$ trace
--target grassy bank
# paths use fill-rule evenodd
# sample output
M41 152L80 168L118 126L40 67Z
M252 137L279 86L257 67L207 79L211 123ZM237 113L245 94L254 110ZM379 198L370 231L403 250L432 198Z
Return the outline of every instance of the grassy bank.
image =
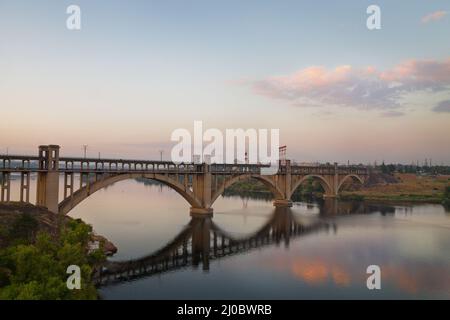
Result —
M439 196L435 196L412 194L404 194L396 195L382 194L364 195L352 193L347 193L343 192L345 193L339 195L339 200L356 200L360 201L365 200L373 201L390 202L407 202L430 203L443 203L443 198Z
M91 227L80 220L75 220L68 217L55 215L44 208L40 208L27 204L9 203L0 205L0 299L43 299L47 300L64 299L97 299L97 291L91 280L94 269L107 259L101 248L97 250L89 250L89 243L94 235ZM81 270L81 290L68 290L66 283L68 277L67 268L71 265L79 266Z
M445 201L446 197L446 188L449 188L450 180L450 176L423 176L412 174L393 174L397 182L395 183L382 183L373 185L365 186L356 190L346 191L342 191L340 195L340 199L349 200L366 200L381 201L404 202L416 202L441 203Z

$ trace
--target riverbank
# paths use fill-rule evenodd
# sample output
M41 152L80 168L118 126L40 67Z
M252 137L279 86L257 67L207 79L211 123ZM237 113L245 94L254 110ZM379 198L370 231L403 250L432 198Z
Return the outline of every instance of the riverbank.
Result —
M106 256L115 252L117 248L105 238L94 233L92 227L79 219L73 219L67 216L57 215L44 208L22 203L12 202L0 204L0 299L98 299L97 291L91 279L93 274L106 260ZM71 265L80 266L81 276L81 290L68 290L66 283L68 277L67 268Z
M345 200L360 200L402 202L444 203L447 198L446 189L450 184L450 176L446 175L432 176L424 176L412 174L393 174L392 177L395 178L395 182L380 182L372 184L366 184L362 186L354 186L349 189L345 189L340 194L340 199Z

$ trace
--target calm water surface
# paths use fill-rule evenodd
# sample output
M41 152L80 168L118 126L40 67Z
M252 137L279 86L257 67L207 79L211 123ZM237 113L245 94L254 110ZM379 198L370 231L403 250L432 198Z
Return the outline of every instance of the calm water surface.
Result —
M404 298L408 299L425 298L450 299L450 214L440 205L416 205L406 206L376 205L331 201L320 203L295 203L291 209L275 209L269 201L233 197L218 198L214 206L214 215L207 227L235 239L262 239L275 230L276 236L254 248L210 260L207 264L200 262L153 275L111 284L101 287L100 292L104 299L271 299L358 298L378 299ZM165 187L144 184L131 180L118 183L96 193L73 210L70 215L75 218L80 218L93 225L96 232L105 236L120 249L111 260L117 261L137 259L154 253L163 248L193 223L187 202L175 192ZM382 290L368 290L366 286L366 267L373 264L380 265L382 276Z

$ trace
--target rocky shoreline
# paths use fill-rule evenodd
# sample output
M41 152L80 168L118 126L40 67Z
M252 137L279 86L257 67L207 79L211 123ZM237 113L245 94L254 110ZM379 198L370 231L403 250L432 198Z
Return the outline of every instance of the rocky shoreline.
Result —
M36 228L36 232L43 231L49 234L53 237L57 237L59 231L61 227L74 220L82 221L79 219L75 219L68 216L61 216L49 211L45 208L36 206L28 203L14 202L9 202L7 203L0 203L0 248L6 245L11 239L7 239L6 232L8 230L13 226L17 218L25 214L29 215L35 219L37 224ZM101 249L106 256L112 256L118 251L117 247L105 237L92 232L91 239L88 245L88 251L90 252L96 249Z
M95 234L93 234L89 246L89 250L95 250L101 248L103 249L103 253L107 256L109 257L114 255L118 250L116 246L110 241L108 239L101 235Z

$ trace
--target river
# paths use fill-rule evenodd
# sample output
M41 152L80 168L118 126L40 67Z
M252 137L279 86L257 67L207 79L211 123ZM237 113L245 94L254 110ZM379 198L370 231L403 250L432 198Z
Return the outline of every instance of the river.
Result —
M146 274L107 283L99 288L102 299L349 299L412 299L425 298L450 299L450 215L441 205L427 204L403 205L373 204L362 202L339 202L335 200L316 202L295 202L292 208L275 209L270 201L235 197L221 197L214 204L214 215L205 226L215 232L236 240L237 246L216 253L211 237L206 248L201 247L200 261L193 260L163 271ZM172 189L158 185L146 185L131 179L113 185L94 194L69 213L73 218L80 218L93 226L96 232L105 236L120 249L111 261L135 260L153 254L170 243L198 222L190 216L188 203ZM368 265L378 265L381 271L381 289L369 290L365 282L369 276L366 272Z

